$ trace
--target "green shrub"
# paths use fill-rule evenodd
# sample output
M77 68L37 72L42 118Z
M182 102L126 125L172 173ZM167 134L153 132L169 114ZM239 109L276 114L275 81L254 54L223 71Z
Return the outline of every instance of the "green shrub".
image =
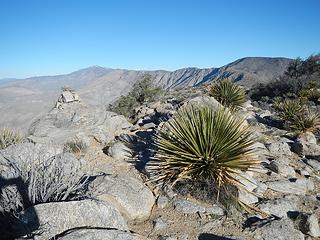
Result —
M11 145L17 144L23 142L24 139L22 135L18 132L9 128L3 128L1 129L0 130L0 149L4 149Z
M210 89L210 95L213 97L223 105L226 107L230 108L232 110L239 108L246 101L246 97L245 90L239 86L235 84L230 80L229 79L225 79L221 81L212 85Z
M298 58L292 61L288 66L286 70L283 75L279 78L265 84L259 84L251 89L249 93L250 97L254 100L258 101L264 96L268 96L269 98L280 97L288 97L288 94L299 95L301 91L303 92L311 86L314 85L320 86L320 54L312 55L304 60ZM312 91L311 95L315 94L318 95L318 91ZM318 100L318 97L315 98Z
M200 182L209 182L213 184L218 191L218 197L221 188L230 185L240 188L240 184L236 175L243 170L249 170L257 166L257 162L254 158L253 143L251 133L243 124L243 120L233 116L227 109L223 108L216 111L209 107L200 107L188 106L179 110L159 131L155 138L155 144L158 149L152 161L151 176L152 180L160 184L170 184L174 185L185 181Z
M300 133L310 131L312 132L319 128L320 124L320 114L309 109L307 109L307 110L300 114L298 114L294 117L292 121L290 121L290 126L293 131Z
M150 102L155 100L159 98L163 92L163 89L159 87L154 86L153 82L153 78L149 75L145 75L142 80L139 81L134 84L132 89L126 96L122 96L112 104L109 106L110 110L119 114L127 117L131 117L134 113L134 108L135 108L141 105L146 102Z
M277 114L280 119L283 120L288 129L294 131L298 133L309 131L313 131L319 127L320 123L320 114L314 111L307 107L304 101L300 99L289 99L275 98L273 105L277 111Z
M316 103L318 103L320 98L320 89L319 84L314 81L310 81L308 85L305 87L298 93L299 97L303 98L307 100L312 101Z
M298 99L286 99L282 100L282 98L276 98L274 102L273 101L273 105L278 112L279 117L284 120L287 121L291 121L296 115L301 113L303 110L304 106L302 102Z

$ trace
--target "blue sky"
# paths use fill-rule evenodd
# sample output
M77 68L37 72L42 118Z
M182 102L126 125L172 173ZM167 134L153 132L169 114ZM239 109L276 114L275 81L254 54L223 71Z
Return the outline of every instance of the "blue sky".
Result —
M166 69L171 70L188 66L205 67L218 67L242 57L251 56L263 56L306 57L311 54L320 52L320 1L316 0L263 0L193 0L66 0L0 0L0 78L11 77L25 77L37 75L49 75L69 72L92 65L97 65L114 68L141 69Z

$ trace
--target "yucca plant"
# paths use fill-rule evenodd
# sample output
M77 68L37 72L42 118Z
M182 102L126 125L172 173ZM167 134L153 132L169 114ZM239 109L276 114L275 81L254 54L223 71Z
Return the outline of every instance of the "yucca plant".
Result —
M313 88L309 89L303 89L299 92L299 96L306 99L310 101L317 102L315 103L319 102L320 96L320 90L317 88Z
M290 121L299 113L303 111L304 107L303 103L298 99L285 99L282 101L279 99L275 99L273 103L273 105L276 109L280 118L286 121Z
M290 122L290 128L299 133L300 133L308 131L314 131L318 128L320 127L320 114L317 112L310 110L312 109L308 109L300 114L297 114Z
M244 104L246 100L246 97L245 90L241 87L235 84L235 83L228 79L223 79L217 83L213 84L210 89L210 96L212 96L224 106L229 108L232 110L234 110L238 108Z
M237 180L237 174L244 170L250 170L257 167L258 161L254 158L253 141L251 136L251 132L243 125L243 121L231 114L228 109L224 108L216 110L206 106L196 107L191 105L180 109L164 126L155 137L155 143L158 149L153 159L151 166L151 177L153 181L164 185L169 184L175 185L178 182L188 181L199 182L210 182L215 185L218 190L218 197L220 188L231 184L240 188L239 180Z
M3 128L1 129L0 130L0 149L4 149L11 145L17 144L23 142L24 138L23 137L19 132L9 128Z
M281 107L281 106L283 102L283 98L281 97L275 97L272 102L272 106L276 109L282 108Z

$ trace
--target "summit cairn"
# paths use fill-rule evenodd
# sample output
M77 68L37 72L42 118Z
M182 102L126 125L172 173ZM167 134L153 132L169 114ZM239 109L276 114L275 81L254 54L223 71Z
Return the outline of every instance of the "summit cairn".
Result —
M62 90L62 92L56 103L55 108L59 109L63 109L63 105L67 103L78 102L80 102L80 98L78 94L72 89L68 87L63 87Z

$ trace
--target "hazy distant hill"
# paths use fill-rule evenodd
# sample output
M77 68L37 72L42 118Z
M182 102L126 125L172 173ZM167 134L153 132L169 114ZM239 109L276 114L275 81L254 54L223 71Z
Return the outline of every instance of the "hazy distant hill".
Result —
M83 69L64 75L35 77L19 80L11 80L4 83L0 83L0 113L3 117L0 120L0 125L6 125L25 128L30 124L33 119L48 111L52 106L58 95L62 86L70 86L79 92L80 96L86 103L93 104L108 104L122 94L126 94L131 89L132 85L146 73L151 74L155 79L155 83L169 89L182 88L188 86L195 86L200 84L217 80L224 77L229 77L237 81L238 83L247 87L251 87L260 82L268 82L282 74L291 60L283 58L248 57L236 61L219 68L208 68L204 69L194 68L186 68L173 71L158 70L156 71L140 71L116 69L112 69L95 66Z
M18 80L15 78L4 78L0 79L0 86L6 83L16 81L14 80Z

